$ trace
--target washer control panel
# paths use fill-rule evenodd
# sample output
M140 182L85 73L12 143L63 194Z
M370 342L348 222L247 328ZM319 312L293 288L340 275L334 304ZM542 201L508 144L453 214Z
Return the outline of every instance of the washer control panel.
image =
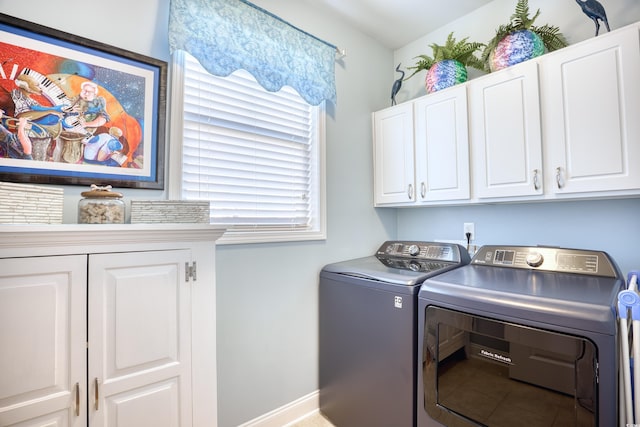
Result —
M459 245L447 243L410 241L387 241L380 247L376 253L377 258L405 258L421 260L432 260L454 262L460 262L464 254L464 249Z
M470 262L470 258L466 250L461 246L456 244L433 242L409 241L387 241L376 251L376 256L380 262L388 267L393 268L409 270L417 272L431 272L447 268L454 264L466 264Z
M551 271L611 277L618 277L617 271L611 259L606 253L601 251L583 250L538 246L529 247L521 246L490 246L482 246L471 261L472 265L480 265Z

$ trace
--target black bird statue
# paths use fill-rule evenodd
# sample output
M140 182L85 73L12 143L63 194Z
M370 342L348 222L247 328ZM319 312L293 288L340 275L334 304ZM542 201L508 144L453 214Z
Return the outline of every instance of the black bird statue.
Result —
M394 81L391 92L391 106L396 105L396 101L395 97L399 91L402 85L402 82L405 75L405 72L399 69L401 65L401 63L396 67L396 71L402 74L401 77Z
M610 29L605 10L601 3L596 0L575 0L580 6L582 10L588 17L594 21L596 28L595 36L598 36L600 25L599 21L603 21L608 31L610 31Z

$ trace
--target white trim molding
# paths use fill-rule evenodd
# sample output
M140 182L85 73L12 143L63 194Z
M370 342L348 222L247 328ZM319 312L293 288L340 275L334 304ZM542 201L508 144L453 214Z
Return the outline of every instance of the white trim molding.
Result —
M319 392L315 391L291 402L239 426L240 427L285 427L293 424L318 412L319 408Z

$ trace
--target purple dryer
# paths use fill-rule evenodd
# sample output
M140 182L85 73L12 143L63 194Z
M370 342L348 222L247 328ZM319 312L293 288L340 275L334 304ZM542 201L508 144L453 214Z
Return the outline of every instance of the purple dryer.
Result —
M573 426L580 427L617 425L618 340L616 306L618 293L624 289L624 279L613 260L605 252L551 247L483 246L468 265L425 280L418 296L419 354L417 405L417 427L461 427L525 425L529 427Z

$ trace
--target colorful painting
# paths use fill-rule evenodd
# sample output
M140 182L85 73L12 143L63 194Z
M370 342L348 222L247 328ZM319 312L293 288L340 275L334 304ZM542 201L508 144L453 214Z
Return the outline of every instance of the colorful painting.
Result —
M133 53L0 14L0 180L10 181L70 184L110 184L116 187L163 188L164 133L166 104L166 62Z

